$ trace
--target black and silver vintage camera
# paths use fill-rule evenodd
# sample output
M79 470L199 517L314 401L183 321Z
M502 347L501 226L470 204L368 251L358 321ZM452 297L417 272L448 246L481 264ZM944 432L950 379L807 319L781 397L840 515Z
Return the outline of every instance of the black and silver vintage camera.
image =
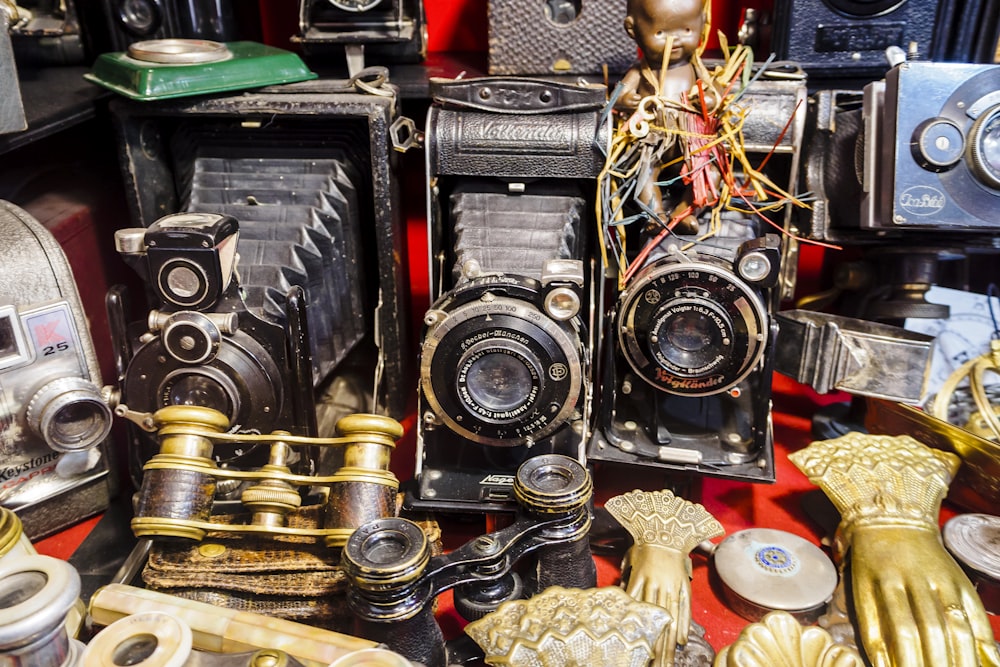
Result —
M812 209L796 221L805 238L863 247L868 257L839 266L833 275L836 290L858 297L840 299L840 314L887 321L915 317L947 318L948 306L925 302L924 295L933 284L967 284L972 261L991 253L998 224L992 210L1000 197L1000 162L993 137L1000 114L995 92L1000 83L1000 67L985 65L912 61L895 66L882 80L869 83L862 92L850 90L821 90L811 98L803 167L807 189L816 194Z
M931 43L936 38L936 25L950 23L951 16L938 19L938 2L927 0L775 0L771 48L779 58L798 62L809 74L834 78L880 76L889 68L884 52L891 45L906 50L911 42L916 42L923 53L930 53Z
M139 413L151 413L170 405L194 405L213 408L224 414L235 428L266 432L281 429L299 435L315 435L315 412L303 289L296 286L285 296L282 316L248 306L245 287L241 285L237 267L239 225L233 216L213 213L181 213L163 217L148 227L117 230L115 244L126 262L136 270L156 297L139 337L128 336L121 325L127 320L121 291L109 293L109 308L115 342L124 369L120 389L120 402ZM129 457L133 475L139 479L138 466L160 451L154 437L138 431ZM243 468L249 452L226 451L219 457Z
M349 73L353 74L365 66L367 55L371 63L420 61L426 53L427 39L423 0L299 0L299 34L292 40L299 42L307 54L320 54L341 50L347 53Z
M604 382L598 427L587 454L591 460L631 463L760 481L773 481L774 473L771 448L770 389L776 328L772 313L781 253L778 235L764 233L752 220L730 221L730 237L718 236L710 248L683 252L676 245L646 266L621 293L604 334L605 351L602 357Z
M754 481L774 481L770 388L777 326L773 317L778 301L782 256L782 240L751 206L744 210L724 211L714 225L700 218L697 234L667 234L643 261L639 249L650 243L648 233L641 234L640 245L626 248L629 262L639 262L605 318L599 364L602 375L595 430L588 447L588 459ZM768 176L783 189L794 193L800 143L804 124L805 83L766 77L750 85L738 105L745 114L744 147L755 165L768 153ZM768 214L780 227L783 209ZM743 175L736 174L733 182L742 183Z
M996 92L1000 87L1000 67L951 63L905 62L889 72L883 82L871 83L864 93L864 134L863 197L859 227L874 231L926 230L994 233L1000 226L995 210L1000 198L1000 101Z
M489 78L435 83L433 104L427 123L430 205L432 305L426 315L421 355L417 443L416 488L407 501L415 506L450 511L513 511L513 474L526 458L545 453L565 454L581 461L588 428L591 392L590 323L594 284L591 243L595 178L602 162L595 143L606 136L600 114L604 99L604 89L524 79Z
M0 202L0 234L5 240L0 273L0 503L18 513L30 538L39 538L107 508L115 487L109 440L112 418L110 407L102 400L98 365L82 305L66 257L49 231L25 212L5 202Z
M286 324L287 294L296 286L305 291L308 344L294 331L291 338L306 354L286 354L290 362L301 361L315 401L318 435L330 435L338 418L354 412L376 412L403 418L413 382L406 283L406 259L395 169L396 155L389 146L389 129L398 107L393 90L381 77L358 82L330 80L278 86L236 95L142 103L121 99L111 104L121 143L122 171L135 227L148 227L165 215L178 212L223 214L239 221L239 280L247 307L259 317ZM201 239L190 228L170 239ZM175 255L193 257L194 248L176 246ZM263 429L241 418L238 423ZM295 419L299 429L309 422ZM159 299L149 307L162 309ZM285 355L273 348L268 355Z

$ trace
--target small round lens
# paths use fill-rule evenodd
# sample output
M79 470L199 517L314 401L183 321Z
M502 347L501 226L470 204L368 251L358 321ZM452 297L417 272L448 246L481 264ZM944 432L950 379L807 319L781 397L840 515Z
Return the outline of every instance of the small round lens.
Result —
M25 415L30 428L53 449L69 452L87 449L96 445L107 436L111 428L113 416L110 408L101 398L99 389L93 383L78 377L65 377L51 381L40 388L31 398Z
M981 115L974 124L971 131L971 138L969 147L972 171L979 181L993 189L1000 189L1000 107L994 107Z
M50 430L51 437L65 447L70 447L79 443L95 444L100 438L96 437L103 433L106 423L106 412L101 405L86 401L71 402L63 407L54 415Z
M573 291L567 288L556 288L546 296L544 306L546 311L550 316L559 321L566 321L576 316L579 312L581 304L579 296Z
M532 384L532 373L522 360L502 350L483 355L471 364L467 375L466 386L471 397L477 404L492 411L501 412L509 411L523 404L529 397Z
M188 298L198 293L200 286L199 276L189 268L181 266L170 271L167 277L167 284L173 293L181 297Z
M755 252L751 252L739 259L738 271L741 277L750 282L759 282L768 276L771 271L771 263L763 253Z
M132 33L141 36L151 35L159 26L159 12L155 4L147 0L125 0L120 7L119 17L124 26Z
M410 541L404 533L387 529L372 535L365 540L363 547L366 558L375 563L382 565L398 563L411 547Z
M141 664L153 656L159 644L157 637L149 633L141 633L126 639L115 648L112 658L114 667L125 667Z
M197 307L206 305L204 301L208 295L211 287L209 277L203 267L185 258L171 258L163 263L157 272L156 285L162 298L169 302L179 306L190 307Z
M709 364L717 358L723 345L718 325L708 314L694 309L690 309L682 312L669 315L663 322L656 337L656 344L662 356L677 367L694 372Z
M48 578L41 572L31 570L13 573L4 579L3 586L0 590L0 610L7 610L17 606L34 597L40 593L48 583Z
M179 378L170 384L166 397L165 405L187 405L209 407L216 409L226 415L232 416L234 412L229 393L220 383L213 378L199 373L190 373Z

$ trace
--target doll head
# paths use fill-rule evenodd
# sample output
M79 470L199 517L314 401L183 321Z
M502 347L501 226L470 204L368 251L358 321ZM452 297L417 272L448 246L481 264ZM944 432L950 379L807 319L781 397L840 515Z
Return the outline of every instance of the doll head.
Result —
M668 66L674 66L688 63L697 50L702 40L711 0L628 0L627 15L624 25L626 30L642 50L646 62L654 70L662 66L664 51L669 36L673 36L673 45L669 57Z

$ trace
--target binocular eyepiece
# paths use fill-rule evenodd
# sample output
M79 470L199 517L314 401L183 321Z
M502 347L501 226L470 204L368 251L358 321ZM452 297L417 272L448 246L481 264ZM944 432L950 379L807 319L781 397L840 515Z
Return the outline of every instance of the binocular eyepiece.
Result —
M358 622L357 635L383 642L412 660L433 667L443 667L447 660L443 636L435 621L431 602L443 591L455 588L457 610L479 617L526 590L533 593L555 585L584 588L596 586L596 572L587 537L592 518L589 507L594 487L588 471L576 459L556 454L544 454L530 458L518 469L514 483L514 495L520 505L513 524L496 532L479 537L449 554L432 557L426 536L419 526L404 518L384 518L367 523L353 533L342 552L342 563L350 584L348 602ZM512 570L513 564L530 555L535 559L532 580L522 587Z

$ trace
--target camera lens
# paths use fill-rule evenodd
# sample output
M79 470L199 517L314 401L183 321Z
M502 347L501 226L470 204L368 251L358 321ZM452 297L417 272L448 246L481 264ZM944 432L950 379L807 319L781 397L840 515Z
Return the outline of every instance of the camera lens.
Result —
M620 300L618 333L620 348L633 370L649 384L667 393L691 396L704 396L726 391L744 379L760 360L767 338L767 318L765 308L756 292L732 272L722 267L701 262L679 263L672 260L661 260L644 269L624 291Z
M213 408L221 412L233 421L239 412L239 392L230 379L212 367L203 367L195 369L182 369L165 377L160 393L163 407L169 405L189 405Z
M276 427L283 401L282 375L270 352L244 332L238 330L223 337L217 353L202 365L192 365L179 360L169 352L163 337L157 337L137 350L123 381L122 394L129 397L129 406L137 410L151 412L172 405L196 405L215 409L223 413L231 424L247 425L266 433ZM177 347L183 351L184 345L181 335Z
M433 311L437 314L426 334L421 353L421 388L431 409L455 433L476 443L506 447L522 445L547 436L568 420L576 407L582 388L582 359L580 330L574 321L561 322L546 315L532 299L540 300L537 280L505 278L506 283L500 285L490 278L473 281L449 296Z
M83 402L75 402L68 405L57 413L53 420L53 436L63 442L75 442L86 441L90 434L100 431L103 421L103 416L100 411L96 410L92 404Z
M975 175L983 184L992 189L1000 189L1000 107L993 107L978 117L971 130L969 146L971 166Z
M695 369L704 368L719 356L720 351L729 345L725 324L718 313L709 313L691 308L688 304L681 304L680 313L669 308L654 326L654 332L650 338L663 356L675 367L696 374Z
M166 262L161 266L157 278L157 283L162 297L169 302L182 307L197 307L205 299L209 291L209 279L202 267L184 258L178 258Z
M53 449L66 452L87 449L98 444L108 436L112 423L112 414L110 408L101 398L99 390L93 383L78 377L66 377L51 381L38 390L27 404L26 419L31 429Z
M124 0L119 7L119 20L128 31L137 36L149 36L159 29L162 20L160 11L157 5L149 0Z
M499 346L489 345L475 349L462 360L459 369L459 394L466 393L473 403L485 409L484 414L503 415L515 414L529 404L539 382L539 371L532 363L530 352L522 346L508 344Z

